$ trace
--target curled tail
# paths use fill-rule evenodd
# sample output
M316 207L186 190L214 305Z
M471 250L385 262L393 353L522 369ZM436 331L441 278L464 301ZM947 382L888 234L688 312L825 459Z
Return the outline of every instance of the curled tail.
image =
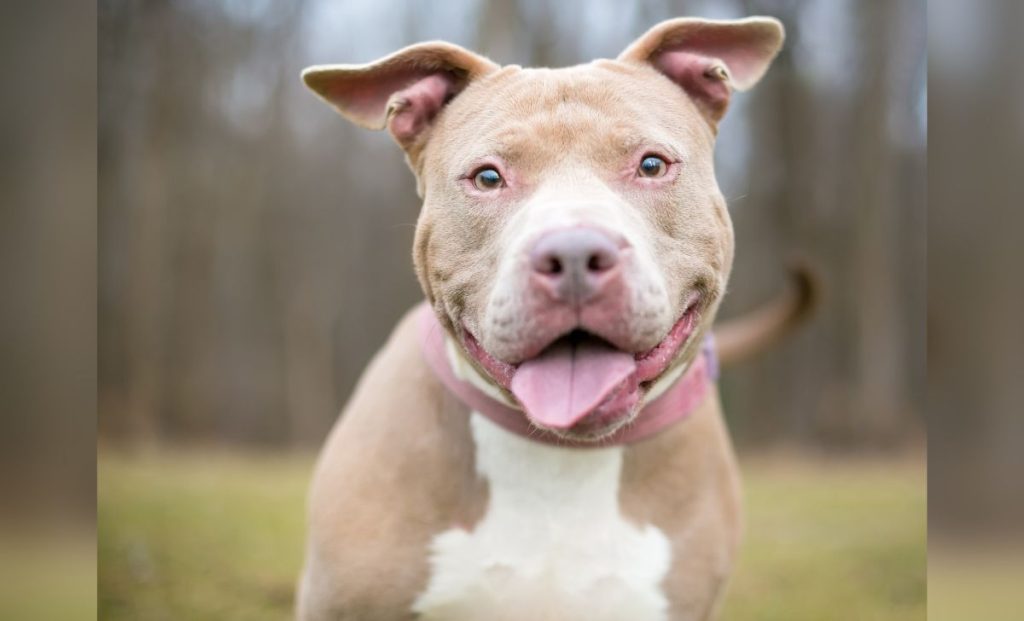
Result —
M793 260L790 265L790 283L786 290L774 299L748 314L721 322L714 327L714 335L721 364L727 366L745 360L767 348L789 334L812 314L820 298L820 279L807 263Z

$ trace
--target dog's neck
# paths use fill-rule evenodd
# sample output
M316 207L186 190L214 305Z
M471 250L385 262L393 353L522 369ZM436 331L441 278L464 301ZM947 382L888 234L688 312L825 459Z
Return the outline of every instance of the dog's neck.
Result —
M710 335L705 341L701 349L691 361L667 372L648 390L639 414L634 421L607 437L595 442L577 442L565 439L538 428L532 424L517 404L484 377L466 358L460 348L441 326L429 305L423 303L417 311L421 346L427 362L443 385L473 411L477 412L509 431L535 441L561 446L585 448L605 447L632 443L652 436L685 418L702 403L717 379L717 361Z

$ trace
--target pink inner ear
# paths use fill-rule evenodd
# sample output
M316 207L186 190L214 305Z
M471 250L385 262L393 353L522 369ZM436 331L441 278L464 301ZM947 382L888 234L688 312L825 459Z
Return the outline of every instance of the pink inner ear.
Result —
M386 124L397 139L404 143L413 138L425 128L455 91L457 87L455 75L443 70L398 66L386 71L357 73L338 80L328 86L324 96L368 127L383 128Z
M731 25L727 24L690 24L668 36L649 58L657 68L686 90L691 97L717 120L726 110L732 89L745 90L757 82L774 56L781 41L781 32L777 27L766 24ZM715 66L725 68L726 76Z
M389 130L400 143L406 143L412 140L426 128L449 98L454 91L455 85L454 79L448 73L441 72L431 74L408 86L394 95L392 101L392 112L388 120Z
M335 102L355 117L370 125L378 123L383 128L385 108L391 95L415 81L427 76L430 72L403 69L376 73L368 72L356 73L330 83L325 95L328 100Z
M668 51L663 53L654 61L658 69L684 89L687 93L716 117L721 116L728 104L730 93L729 80L723 80L709 73L710 69L721 62L713 58L686 51Z

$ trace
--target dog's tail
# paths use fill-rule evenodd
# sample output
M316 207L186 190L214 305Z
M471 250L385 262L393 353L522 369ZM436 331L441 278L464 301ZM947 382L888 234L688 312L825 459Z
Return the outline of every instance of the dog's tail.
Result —
M790 283L786 290L771 301L745 315L725 321L715 326L714 333L719 359L724 367L745 360L767 348L789 334L813 313L821 297L821 281L817 273L804 260L792 260L789 265Z

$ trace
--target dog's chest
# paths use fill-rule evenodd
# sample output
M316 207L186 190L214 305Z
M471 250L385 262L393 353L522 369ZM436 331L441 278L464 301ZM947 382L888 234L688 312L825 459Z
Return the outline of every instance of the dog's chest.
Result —
M628 521L620 511L618 498L623 448L563 449L531 442L503 430L476 413L471 419L478 473L488 482L490 498L486 514L471 532L455 527L436 536L431 547L431 575L426 589L412 607L425 619L546 619L602 621L622 620L647 621L666 619L668 603L659 586L671 563L671 546L663 533L651 525L639 526Z

